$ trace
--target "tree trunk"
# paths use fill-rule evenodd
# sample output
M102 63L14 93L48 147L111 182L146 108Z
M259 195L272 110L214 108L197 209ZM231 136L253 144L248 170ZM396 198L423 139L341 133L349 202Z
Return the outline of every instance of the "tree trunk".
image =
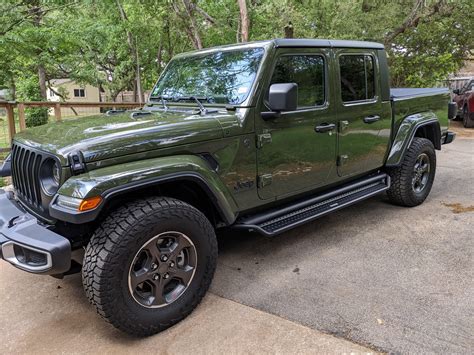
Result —
M41 98L45 101L47 100L46 87L46 73L45 68L43 63L38 63L37 68L38 78ZM39 2L32 2L33 7L28 10L32 16L33 20L33 25L38 28L41 27L41 22L43 14L41 7L39 6ZM40 57L43 51L41 48L36 50L36 54Z
M170 61L173 56L173 50L171 41L170 24L169 16L166 17L166 18L164 30L165 30L166 37L167 43L168 61Z
M135 80L133 80L133 101L136 102L137 102L137 81ZM123 100L123 92L122 94L122 102Z
M181 0L184 7L184 14L182 11L177 1L171 1L171 6L178 17L183 21L184 25L184 29L194 48L197 49L202 49L203 47L201 38L194 13L195 13L195 4L190 0Z
M128 29L126 32L127 38L127 42L129 49L131 55L134 60L136 73L135 78L134 88L136 87L138 91L138 97L143 97L141 90L142 85L141 84L141 78L138 57L138 49L136 41L134 42L131 32ZM121 18L123 22L127 22L128 20L127 16L123 7L119 0L116 0L116 2ZM136 99L136 94L134 93L135 101Z
M10 93L10 99L14 101L16 100L16 85L15 80L13 76L11 76L10 81L9 89Z
M247 7L246 0L238 0L238 3L240 11L240 28L241 38L242 42L247 42L249 39L249 22L248 11Z
M38 67L38 73L39 81L40 93L43 100L46 101L47 99L46 79L46 74L45 69L43 64L39 64Z
M112 102L116 102L117 98L118 94L119 96L120 91L112 91L111 89L110 93Z
M284 38L294 38L294 30L291 20L284 28Z
M159 45L157 52L157 58L156 56L157 64L158 74L160 74L162 69L163 53L163 42L161 39Z
M141 73L139 55L137 47L136 49L136 65L137 63L136 73L137 77L136 77L138 96L138 101L141 105L143 101L143 95L141 83Z

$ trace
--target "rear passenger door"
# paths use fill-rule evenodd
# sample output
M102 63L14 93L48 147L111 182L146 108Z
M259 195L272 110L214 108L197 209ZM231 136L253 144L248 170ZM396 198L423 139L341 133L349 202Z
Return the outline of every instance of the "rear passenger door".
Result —
M360 174L381 167L383 164L390 135L391 115L390 107L382 104L380 92L380 72L376 50L346 49L336 49L335 53L338 73L336 97L337 105L338 135L338 152L337 163L338 175L342 177Z

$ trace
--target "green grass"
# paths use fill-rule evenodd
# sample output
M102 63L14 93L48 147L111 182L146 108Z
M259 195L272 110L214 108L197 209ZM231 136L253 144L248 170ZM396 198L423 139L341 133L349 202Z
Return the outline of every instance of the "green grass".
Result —
M0 178L0 188L6 186L6 183L4 179L2 178Z

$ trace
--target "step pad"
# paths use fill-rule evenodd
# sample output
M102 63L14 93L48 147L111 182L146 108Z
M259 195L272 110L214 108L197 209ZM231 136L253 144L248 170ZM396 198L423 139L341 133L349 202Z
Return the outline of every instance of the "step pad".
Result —
M306 206L295 209L277 216L273 213L267 220L260 220L263 218L257 218L258 223L251 223L256 218L247 218L247 224L245 219L238 222L236 226L238 228L253 229L265 235L272 236L283 232L297 226L315 219L334 211L375 195L388 189L390 184L388 176L384 174L377 177L381 178L374 182L373 178L367 184L360 186L360 183L356 184L354 188L339 194L335 191L335 195L331 197L315 203L311 203ZM283 210L287 211L288 207ZM298 205L301 206L301 201Z

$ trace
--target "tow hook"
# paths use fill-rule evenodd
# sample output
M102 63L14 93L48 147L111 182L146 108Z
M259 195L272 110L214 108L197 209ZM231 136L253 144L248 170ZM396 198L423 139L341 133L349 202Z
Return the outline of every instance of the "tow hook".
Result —
M30 220L31 219L28 215L24 215L22 216L17 216L10 219L8 223L8 227L9 229L17 225L21 224Z

